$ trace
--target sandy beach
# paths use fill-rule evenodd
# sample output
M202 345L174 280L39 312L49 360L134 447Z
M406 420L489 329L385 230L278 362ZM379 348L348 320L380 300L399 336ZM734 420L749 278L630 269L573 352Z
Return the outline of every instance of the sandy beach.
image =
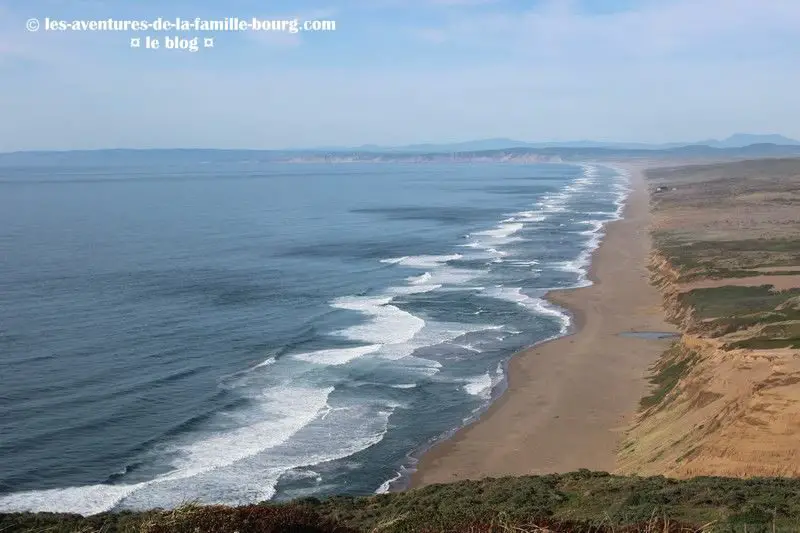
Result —
M574 318L574 333L520 352L509 362L508 389L476 422L462 429L424 454L411 480L413 487L435 483L509 475L539 474L571 471L583 468L604 471L614 471L616 452L626 427L634 418L640 399L649 391L648 370L669 344L670 340L653 340L620 336L623 331L676 331L664 321L660 294L650 283L646 266L651 244L648 229L650 215L648 191L640 167L621 165L630 171L632 189L623 212L623 219L608 224L605 238L593 255L589 276L594 283L590 287L552 292L546 296L550 301L570 310Z

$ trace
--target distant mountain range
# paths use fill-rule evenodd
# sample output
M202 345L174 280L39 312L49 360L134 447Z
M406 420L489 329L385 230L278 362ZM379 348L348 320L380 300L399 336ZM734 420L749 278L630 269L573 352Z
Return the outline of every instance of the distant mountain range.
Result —
M355 147L320 147L309 151L391 153L439 153L468 152L522 148L606 148L615 149L662 150L687 146L707 146L713 148L740 148L756 144L771 144L787 146L800 146L800 141L777 134L755 134L737 133L722 140L712 139L694 142L684 142L657 144L595 141L588 140L557 142L528 142L505 138L496 138L445 144L418 144L399 146L364 145Z
M777 157L800 157L800 143L786 145L759 143L740 147L714 147L703 144L682 145L668 148L652 148L608 146L591 146L517 147L497 149L459 150L445 150L440 146L430 145L422 152L393 150L372 151L361 148L347 151L314 150L292 151L288 150L170 149L122 149L63 151L40 151L0 153L0 180L3 175L3 167L16 166L48 167L71 166L83 167L134 166L181 166L199 164L212 164L234 165L243 169L257 169L263 163L297 163L310 162L325 163L378 162L420 163L433 162L517 162L521 163L544 162L611 161L622 159L702 160L715 159Z
M735 134L723 140L710 140L693 143L646 144L640 143L609 143L589 141L578 141L571 143L529 143L507 139L491 139L449 144L422 144L397 147L364 146L352 148L325 148L298 150L200 149L115 149L56 151L25 151L0 154L0 168L11 166L42 166L49 167L67 165L77 166L231 164L248 166L256 164L284 162L324 162L335 163L358 162L478 162L486 161L557 162L627 159L713 159L775 157L800 157L800 142L780 135Z

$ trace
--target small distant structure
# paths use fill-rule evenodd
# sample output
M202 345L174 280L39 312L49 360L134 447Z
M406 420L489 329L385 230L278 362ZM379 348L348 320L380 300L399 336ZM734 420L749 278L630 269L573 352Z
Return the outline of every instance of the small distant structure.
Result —
M656 194L657 193L664 192L669 190L669 188L665 186L660 186L655 189Z

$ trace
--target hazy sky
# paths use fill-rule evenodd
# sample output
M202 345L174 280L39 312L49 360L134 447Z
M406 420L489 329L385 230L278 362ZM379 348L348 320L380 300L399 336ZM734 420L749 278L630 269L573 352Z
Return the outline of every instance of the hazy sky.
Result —
M500 136L532 141L585 139L658 142L723 137L735 132L780 133L800 139L800 0L226 0L0 0L0 150L141 147L273 148L456 141ZM27 32L24 26L28 18L101 19L204 17L335 19L336 32L286 34L216 33L214 48L196 52L132 49L128 33ZM162 39L171 33L142 32Z

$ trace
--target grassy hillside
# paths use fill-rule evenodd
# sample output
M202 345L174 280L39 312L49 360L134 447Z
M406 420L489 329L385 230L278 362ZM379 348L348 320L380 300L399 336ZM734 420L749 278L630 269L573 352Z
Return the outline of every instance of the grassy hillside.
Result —
M751 479L699 478L681 481L661 477L637 478L581 471L562 475L490 479L431 486L407 492L358 498L342 496L324 500L308 499L281 505L267 504L237 508L189 505L175 511L107 514L84 518L75 515L29 514L0 515L0 531L139 533L273 532L320 533L391 532L516 533L543 531L592 532L597 533L635 531L661 533L666 531L777 532L800 531L800 479Z

